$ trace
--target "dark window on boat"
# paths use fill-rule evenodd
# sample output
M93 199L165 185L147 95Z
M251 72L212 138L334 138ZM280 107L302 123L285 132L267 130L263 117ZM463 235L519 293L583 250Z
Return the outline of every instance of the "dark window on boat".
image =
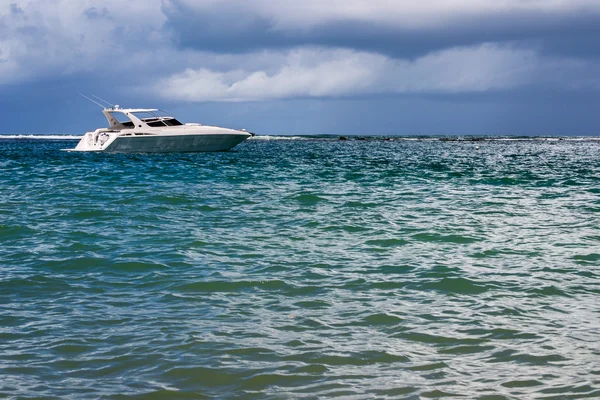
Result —
M172 116L161 110L153 110L149 111L140 111L131 113L149 126L154 127L173 126L184 125Z
M176 119L174 118L170 118L172 119L164 119L160 120L156 119L147 119L143 122L146 122L148 126L154 127L169 126L175 126L184 125Z
M112 112L110 113L109 113L111 117L119 122L119 123L130 122L130 118L123 113L117 112Z
M129 119L129 117L122 113L118 112L112 112L110 113L109 113L112 119L123 126L133 128L134 126L133 122Z

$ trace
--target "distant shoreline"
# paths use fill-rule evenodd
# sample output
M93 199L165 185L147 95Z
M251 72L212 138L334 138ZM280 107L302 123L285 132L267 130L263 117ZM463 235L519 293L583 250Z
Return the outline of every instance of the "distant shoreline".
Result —
M399 134L395 135L371 134L349 134L345 135L331 134L308 134L292 135L280 134L278 135L258 135L249 140L328 140L351 141L417 141L421 140L430 141L455 142L473 142L496 141L600 141L600 135L516 135L506 134L462 135L458 134L446 135L430 134L432 135L413 135ZM83 135L76 135L65 133L50 134L34 133L23 134L11 133L0 133L0 140L80 140Z

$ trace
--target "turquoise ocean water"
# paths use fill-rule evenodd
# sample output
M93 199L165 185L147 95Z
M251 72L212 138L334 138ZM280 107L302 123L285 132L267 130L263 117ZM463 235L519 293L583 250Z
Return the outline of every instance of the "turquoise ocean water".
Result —
M58 149L76 146L74 141L0 138L0 397L77 399L316 398L434 398L458 394L470 399L570 399L600 396L600 139L445 141L436 139L346 140L320 137L252 139L225 153L138 155L64 153Z

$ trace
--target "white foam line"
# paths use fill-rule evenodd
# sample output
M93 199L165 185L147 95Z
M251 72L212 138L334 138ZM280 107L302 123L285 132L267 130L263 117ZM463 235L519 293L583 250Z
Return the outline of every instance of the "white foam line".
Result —
M249 139L254 140L313 140L316 139L311 137L293 136L278 136L272 135L274 136L266 135L258 135L251 138Z
M358 137L361 140L378 140L407 141L452 141L460 142L483 141L600 141L600 137L596 136L570 137L516 137L518 138L488 136L480 137L435 137L422 137L390 136L358 136L349 135L344 137L349 140L357 140ZM0 139L52 140L80 140L84 135L55 134L53 135L35 134L0 134ZM294 136L272 135L257 135L249 139L252 140L338 140L340 136L331 135L330 137L324 136Z
M40 140L80 140L83 136L73 135L44 135L26 134L22 134L4 135L0 134L0 139L17 139Z

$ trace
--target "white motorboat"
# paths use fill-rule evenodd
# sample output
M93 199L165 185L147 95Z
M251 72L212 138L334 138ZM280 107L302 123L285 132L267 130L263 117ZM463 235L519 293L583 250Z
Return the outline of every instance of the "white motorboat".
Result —
M145 109L121 108L116 105L109 108L103 107L103 113L109 124L109 128L101 128L85 134L75 148L68 151L75 151L88 152L93 151L126 153L139 152L143 153L164 152L196 152L225 151L230 149L252 136L249 132L213 126L208 126L195 123L181 123L177 119L158 109Z

